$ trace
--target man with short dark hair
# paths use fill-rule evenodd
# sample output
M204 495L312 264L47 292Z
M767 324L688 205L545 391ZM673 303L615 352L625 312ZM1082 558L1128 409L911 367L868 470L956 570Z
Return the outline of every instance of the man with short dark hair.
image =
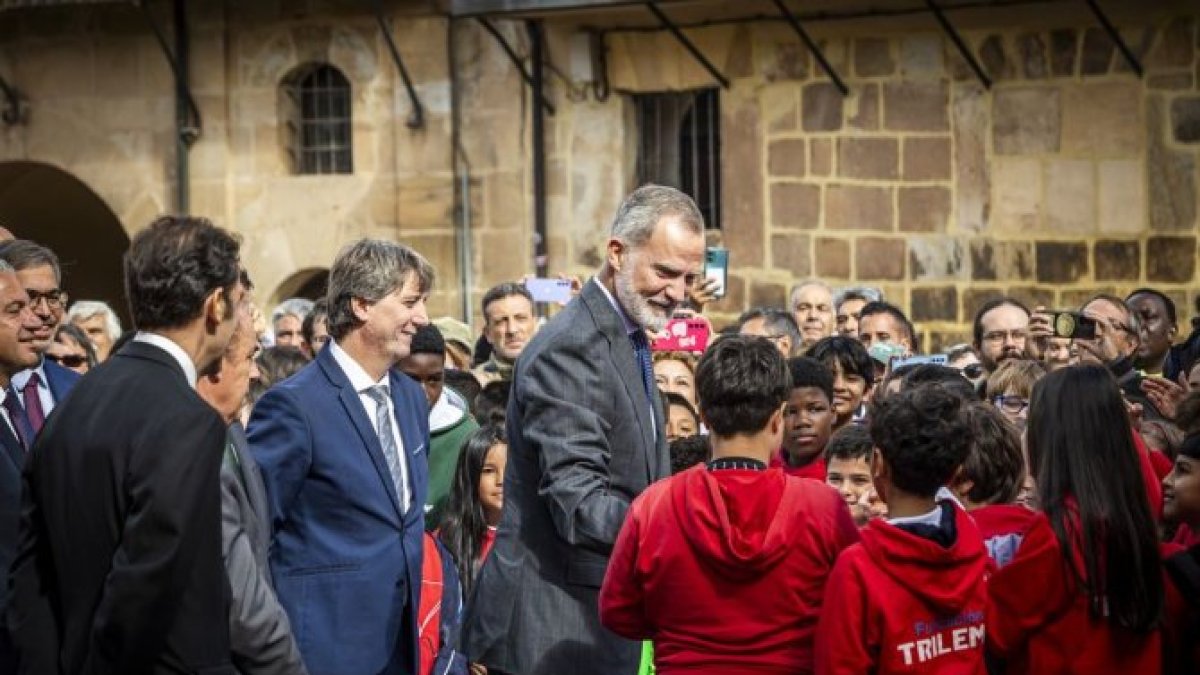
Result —
M1149 376L1162 376L1177 330L1176 307L1174 301L1161 292L1150 288L1141 288L1130 293L1125 300L1126 304L1132 312L1138 316L1140 327L1140 343L1134 358L1134 366Z
M976 313L973 322L973 347L980 362L987 374L994 372L997 367L1006 360L1024 358L1029 331L1030 312L1023 304L1013 298L1005 297L986 302Z
M804 337L793 314L778 308L758 307L747 311L738 318L738 334L768 338L786 359L794 353L802 348Z
M226 349L247 294L241 280L238 242L229 233L200 218L161 217L134 237L124 261L126 289L138 333L130 343L81 381L47 421L25 468L20 544L10 583L14 593L9 615L25 672L116 673L173 672L232 673L229 630L229 585L222 559L219 475L227 432L222 418L193 390L198 377L214 371Z
M307 668L322 675L361 675L365 673L416 673L418 668L418 618L427 467L429 403L420 386L393 367L410 354L414 334L429 322L425 305L435 276L431 265L411 248L390 241L365 239L344 246L331 267L327 291L330 343L295 375L271 387L256 404L247 430L251 451L262 468L273 520L271 563L277 596L294 621L294 636Z
M491 358L473 370L484 384L491 381L511 379L514 363L538 329L533 297L522 283L502 283L488 290L481 303L485 322L484 337L491 346Z
M859 321L859 339L868 350L877 343L895 344L904 348L909 354L916 351L915 330L905 314L898 307L883 301L869 303L862 308Z
M879 289L871 287L853 287L843 289L835 294L833 300L835 312L835 326L836 334L858 340L858 324L862 308L872 302L877 302L883 299L883 295Z
M310 359L315 358L316 354L322 350L329 338L328 327L328 312L325 299L321 299L313 304L311 311L304 317L301 328L303 339L303 349Z
M612 548L632 500L652 483L670 473L663 414L653 374L647 330L662 331L702 270L705 247L703 218L693 200L674 188L649 185L634 191L619 207L607 240L604 265L596 277L531 340L516 365L507 421L509 450L504 482L504 503L494 547L482 566L463 629L463 651L489 670L514 675L605 675L636 672L642 645L616 636L600 626L597 597Z
M67 394L80 378L79 374L43 357L53 343L57 329L64 317L67 294L61 288L61 273L57 256L49 249L31 241L18 239L0 244L0 259L10 264L15 270L30 299L30 307L40 323L30 336L41 356L37 365L14 375L11 384L29 428L35 436L40 432L46 417Z

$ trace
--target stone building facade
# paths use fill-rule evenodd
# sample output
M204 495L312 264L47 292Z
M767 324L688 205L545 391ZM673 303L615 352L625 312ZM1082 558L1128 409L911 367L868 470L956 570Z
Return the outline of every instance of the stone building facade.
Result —
M751 305L784 304L790 284L819 276L835 286L870 284L910 312L933 349L965 338L976 306L1000 293L1055 307L1073 307L1089 294L1154 285L1175 296L1186 321L1195 292L1200 176L1200 12L1189 2L1104 3L1144 73L1140 78L1082 2L971 3L947 13L993 83L985 88L931 16L900 0L792 5L850 91L844 97L784 21L741 4L680 0L660 3L730 84L726 89L641 7L540 10L527 1L521 15L498 12L488 18L528 68L531 46L523 19L541 19L546 38L546 94L555 111L544 119L548 272L589 275L601 261L605 230L618 201L638 181L639 121L634 95L718 87L721 224L710 238L731 249L730 293L711 309L720 324ZM478 299L491 284L534 272L534 164L531 92L495 37L472 17L448 15L471 3L393 2L385 16L426 115L421 129L405 125L413 109L379 27L363 4L325 0L223 3L194 0L190 5L191 89L203 119L203 131L188 153L189 211L211 217L245 236L248 263L263 303L308 289L342 243L360 236L396 237L429 255L440 271L432 312L478 316ZM6 220L5 164L52 166L90 187L126 234L175 207L174 93L171 72L143 17L134 8L95 6L0 10L0 75L20 90L29 110L26 122L0 127L0 220ZM298 66L331 63L350 80L354 172L337 175L295 175L286 153L280 89Z

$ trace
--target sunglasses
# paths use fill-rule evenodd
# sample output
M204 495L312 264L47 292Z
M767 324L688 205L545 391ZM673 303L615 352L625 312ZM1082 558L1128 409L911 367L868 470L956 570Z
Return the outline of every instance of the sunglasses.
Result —
M69 368L77 368L87 363L87 357L82 355L75 355L71 354L65 355L56 355L46 354L46 357L62 366Z

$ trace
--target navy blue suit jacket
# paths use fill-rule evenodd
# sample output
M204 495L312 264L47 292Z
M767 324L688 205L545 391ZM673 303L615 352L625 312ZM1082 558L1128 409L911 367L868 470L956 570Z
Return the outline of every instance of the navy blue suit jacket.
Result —
M262 471L272 518L271 568L277 595L288 614L300 652L310 672L333 675L417 672L417 611L421 581L423 514L426 492L429 439L427 401L420 386L404 375L390 374L392 398L408 464L412 506L403 515L375 429L350 381L327 347L300 372L269 390L256 405L247 431L250 448Z
M52 395L56 407L58 406L81 378L80 374L70 369L64 367L46 358L43 362L43 370L45 374L48 387Z

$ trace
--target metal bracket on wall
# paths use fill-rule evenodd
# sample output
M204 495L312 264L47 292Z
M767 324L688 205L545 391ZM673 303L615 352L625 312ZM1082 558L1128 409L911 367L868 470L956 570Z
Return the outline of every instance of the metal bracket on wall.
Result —
M695 45L691 40L687 38L676 24L658 7L657 3L651 0L645 3L646 7L654 14L659 21L683 46L721 85L725 89L729 89L730 82Z
M186 146L190 146L198 140L203 130L203 124L201 114L180 68L178 56L171 48L161 27L155 19L146 0L142 0L138 3L165 57L173 75L178 92L182 95L187 112L187 123L179 129L180 141Z
M3 97L3 109L0 113L0 119L7 125L15 125L24 122L24 107L19 93L16 88L12 86L2 77L0 77L0 93Z
M424 110L403 60L393 38L391 28L384 14L384 8L382 0L376 0L375 5L375 19L388 47L392 59L398 70L410 101L412 110L406 122L406 126L411 129L418 129L424 127Z
M941 7L933 0L926 0L927 5L944 31L951 40L962 57L985 88L990 89L993 83L962 37L946 17Z
M493 24L484 17L480 16L475 19L485 30L493 36L516 68L527 86L534 88L534 80L532 75L526 67L522 59L503 35ZM542 94L540 103L549 115L554 116L556 112L555 106Z
M1144 70L1139 60L1095 0L1084 0L1130 67L1139 78L1144 77Z
M828 60L820 48L803 27L793 12L785 5L784 0L773 0L780 13L799 37L824 71L844 97L849 95L849 89Z

